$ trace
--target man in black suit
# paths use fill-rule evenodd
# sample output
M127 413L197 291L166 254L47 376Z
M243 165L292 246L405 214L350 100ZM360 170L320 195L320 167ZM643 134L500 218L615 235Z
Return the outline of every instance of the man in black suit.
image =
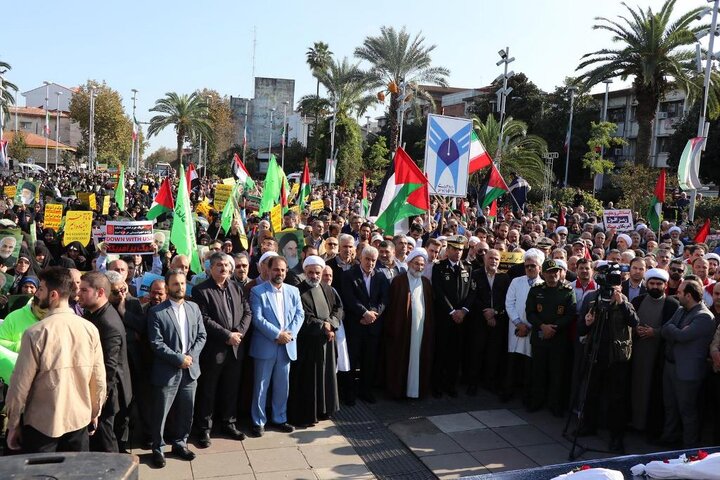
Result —
M644 278L646 267L645 260L641 257L635 257L630 263L630 271L629 278L622 282L622 288L621 293L630 301L634 300L637 296L644 295L646 292L646 288L644 282Z
M447 258L433 267L432 276L435 303L436 341L433 382L433 397L440 398L443 388L452 398L457 396L456 387L463 349L464 339L469 330L467 316L475 303L476 289L471 280L472 267L469 263L461 260L462 254L466 244L466 238L461 235L447 237Z
M338 254L334 257L325 263L333 270L333 282L332 287L336 289L336 291L340 292L344 272L350 269L355 264L356 250L355 240L353 236L349 234L341 234L338 238Z
M472 279L477 291L477 296L470 324L471 331L470 340L474 346L468 352L472 357L469 364L470 368L468 394L473 395L477 393L478 383L482 380L486 387L494 392L502 385L502 381L505 377L504 372L505 359L507 350L508 318L505 308L505 301L510 282L509 275L497 271L500 264L500 251L491 248L484 256L483 267L474 271L472 275Z
M192 289L193 301L197 303L202 313L208 338L200 359L201 369L203 374L199 381L198 396L198 408L196 414L196 424L200 432L199 446L204 449L211 445L210 432L212 428L216 394L220 399L220 418L223 432L234 439L242 440L246 437L236 427L238 399L240 389L243 360L245 356L245 338L251 323L251 312L248 300L244 295L241 287L230 278L234 270L234 262L231 256L221 252L216 252L210 256L210 278Z
M351 367L355 372L359 369L359 397L369 403L376 401L372 391L376 376L376 368L379 351L380 336L382 332L382 315L387 304L387 296L389 288L389 282L386 276L375 269L379 253L376 248L369 246L363 249L360 264L343 273L342 290L342 298L346 314L344 322L348 343ZM345 403L354 404L354 392L350 391Z
M96 326L100 335L106 372L107 390L107 399L100 415L96 432L90 439L90 451L115 453L119 451L118 441L126 442L130 434L126 419L128 410L132 397L132 388L127 354L126 331L118 313L108 300L111 284L102 272L89 272L82 277L79 294L79 303L84 308L84 317ZM116 427L116 414L119 420Z
M149 313L147 333L154 359L153 359L150 377L153 388L152 427L152 440L153 464L160 469L166 465L162 448L164 444L163 434L167 415L173 405L176 409L175 432L172 442L172 451L183 459L190 460L195 459L195 454L187 448L187 440L191 428L197 379L200 375L199 357L206 340L206 331L200 310L194 302L185 302L186 277L184 273L172 269L166 276L167 293L169 298L151 309Z

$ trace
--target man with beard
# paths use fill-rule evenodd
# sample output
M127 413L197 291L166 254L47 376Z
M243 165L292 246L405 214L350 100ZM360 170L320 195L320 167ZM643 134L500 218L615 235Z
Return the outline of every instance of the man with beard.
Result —
M166 283L164 279L158 279L151 282L150 289L148 295L149 301L142 306L144 314L147 314L152 307L156 306L165 301L167 297L166 290Z
M395 259L395 246L393 242L389 241L382 241L378 248L378 261L376 269L384 275L385 275L389 282L396 276L406 271L405 267L401 266Z
M317 255L318 251L315 247L309 245L305 245L302 249L300 255L300 260L296 266L288 270L285 281L287 283L294 286L298 286L304 279L303 273L303 263L306 258L313 255ZM337 243L337 240L334 241Z
M26 453L88 450L88 425L97 425L101 407L106 397L106 381L99 331L69 309L68 300L73 288L68 269L53 267L39 273L40 285L35 297L39 306L48 311L47 318L31 327L23 334L17 367L12 377L6 400L8 419L7 445L14 450L23 449Z
M407 255L408 271L396 277L390 285L388 306L384 324L386 384L387 393L394 398L418 398L429 393L431 387L433 358L434 318L431 282L423 276L427 256L424 248L416 248Z
M148 336L154 358L150 375L150 379L153 386L152 417L152 459L155 466L161 469L166 464L163 452L165 419L173 405L176 410L176 420L172 442L172 452L181 458L190 461L195 458L195 454L187 448L187 442L192 422L197 379L200 375L199 357L206 340L206 331L200 310L196 304L185 301L186 277L184 273L171 270L166 276L165 281L168 299L151 309L148 319Z
M467 394L475 396L481 380L485 388L498 394L504 378L505 355L507 343L508 321L505 306L506 295L510 284L510 279L506 273L498 272L498 268L500 264L500 252L491 248L484 255L483 268L474 271L472 277L477 293L468 339L473 347L468 349L468 353L471 357L467 362L469 369Z
M600 397L604 397L608 407L607 421L610 434L609 450L618 453L624 453L624 434L626 426L627 394L630 356L632 351L631 329L638 325L637 314L627 298L620 291L620 286L614 286L607 293L602 288L588 294L583 301L583 310L578 326L578 337L585 337L585 363L589 361L590 350L589 346L595 344L598 348L596 360L592 367L592 374L588 378L588 362L582 372L588 385L587 389L584 420L577 433L581 435L595 434L599 419ZM616 262L597 267L598 274L604 275L608 278L612 275L621 275L620 267Z
M12 236L8 236L0 239L0 264L9 268L13 267L15 265L16 259L13 255L15 249L17 244L17 239Z
M438 259L441 247L441 242L434 238L428 238L425 242L426 251L427 255L427 259L423 273L423 276L432 282L432 270L435 264L439 263L439 259Z
M254 384L251 409L252 427L252 435L259 438L263 435L267 418L265 409L269 387L272 385L272 425L281 432L290 433L294 431L293 427L287 423L287 403L289 391L289 374L291 361L297 360L297 344L296 339L304 320L304 314L298 288L283 283L287 272L287 262L282 256L275 256L269 259L270 280L255 287L251 292L252 320L254 331L249 353L254 360Z
M242 288L244 288L250 280L248 275L249 271L249 262L250 262L248 254L244 252L232 254L235 266L234 272L231 278Z
M697 281L688 279L681 283L677 295L681 306L662 328L661 333L666 342L663 378L663 395L665 414L663 433L658 443L665 445L675 445L679 440L682 429L682 444L688 448L698 444L700 432L700 418L698 406L698 396L707 371L706 365L709 347L715 327L713 316L702 302L702 285Z
M632 424L636 430L646 432L648 438L658 438L662 429L662 404L658 401L662 396L663 343L660 333L663 325L667 323L679 307L676 297L665 295L669 275L665 270L658 268L647 270L645 277L647 294L636 297L632 303L638 315L638 325L635 329L631 366L631 402Z
M341 234L338 239L339 245L338 255L326 262L326 265L332 269L333 273L333 287L337 291L341 291L341 281L343 272L347 271L355 264L356 248L354 238L348 234Z
M124 418L132 398L132 388L127 353L126 331L119 314L109 302L110 282L102 272L89 272L82 277L79 295L79 301L85 312L85 318L98 328L100 335L105 365L108 397L102 410L97 429L90 442L91 451L114 453L119 452L118 441L126 442L130 435ZM120 420L116 429L115 418L118 413Z
M341 303L337 302L337 296L331 287L321 283L322 272L326 265L320 256L309 256L303 261L304 273L304 280L299 287L300 297L304 314L304 320L297 337L297 361L291 363L288 419L291 424L301 427L308 427L314 425L320 420L326 420L339 409L339 402L336 372L336 359L337 353L335 336L344 315Z
M196 424L200 432L199 448L208 448L211 443L210 437L217 398L222 432L236 440L245 440L245 435L236 427L238 399L245 354L245 339L251 324L249 303L241 288L237 283L229 280L234 268L232 257L221 252L215 252L210 257L210 277L192 290L193 300L200 307L207 334L207 341L200 357L201 375L198 386L198 407L196 413Z
M670 262L669 267L669 279L667 283L666 290L666 294L669 296L676 296L678 290L683 278L685 274L685 267L683 261L680 259L675 259Z
M631 301L638 296L646 293L646 288L644 284L644 276L646 268L644 259L641 257L635 257L630 262L630 271L629 278L622 283L622 294Z

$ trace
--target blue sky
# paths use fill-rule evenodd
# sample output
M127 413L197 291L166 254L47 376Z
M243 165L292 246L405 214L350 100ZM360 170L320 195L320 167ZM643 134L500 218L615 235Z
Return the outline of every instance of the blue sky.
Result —
M316 41L326 41L336 56L350 56L367 35L377 35L381 25L404 26L412 33L422 32L428 44L438 45L433 54L434 63L451 69L450 85L469 88L487 85L502 72L495 64L498 50L508 46L516 60L509 68L524 73L541 88L549 91L573 73L581 55L610 45L610 34L591 30L596 16L614 17L625 10L619 0L549 0L504 2L484 0L453 0L442 2L419 0L412 2L325 0L281 0L257 2L220 0L190 1L147 0L143 2L93 2L69 0L62 2L13 2L5 7L0 58L14 67L6 77L24 91L42 85L44 79L71 87L91 79L104 80L123 95L126 112L131 112L131 89L138 89L137 118L147 122L155 100L170 91L186 93L205 87L216 89L223 95L252 96L252 55L253 27L257 32L255 76L296 79L295 98L315 91L315 82L305 63L305 52ZM149 153L161 146L175 147L174 132L167 130L150 141ZM680 0L676 7L680 11L707 4L704 0ZM628 4L659 9L661 0L628 0Z

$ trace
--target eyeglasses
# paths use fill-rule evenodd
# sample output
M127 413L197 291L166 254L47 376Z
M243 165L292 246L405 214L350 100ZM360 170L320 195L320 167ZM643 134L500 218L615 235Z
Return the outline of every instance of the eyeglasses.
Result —
M118 295L127 293L128 291L128 289L124 288L126 289L111 289L112 294Z
M685 270L681 268L671 268L670 271L672 272L679 273L683 273Z
M538 266L534 264L526 264L525 267L527 269L534 269L538 268Z

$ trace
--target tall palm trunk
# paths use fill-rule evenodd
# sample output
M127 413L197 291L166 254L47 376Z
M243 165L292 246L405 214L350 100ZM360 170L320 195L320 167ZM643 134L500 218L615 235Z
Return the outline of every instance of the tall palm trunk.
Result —
M399 125L397 116L400 104L399 94L391 93L389 112L389 123L390 143L389 147L391 154L397 150L399 139Z
M182 156L182 150L184 137L184 133L180 130L177 134L177 140L176 161L177 163L176 168L178 169L178 173L181 164Z
M315 114L313 136L314 158L314 167L318 165L319 159L320 149L317 141L318 133L318 120L320 108L319 99L320 80L317 78L316 87L316 99Z
M652 123L655 118L657 106L659 101L659 95L655 92L649 89L635 86L636 97L638 103L636 109L636 120L638 123L638 134L636 144L635 163L641 165L650 165L651 157L651 149L653 134Z

